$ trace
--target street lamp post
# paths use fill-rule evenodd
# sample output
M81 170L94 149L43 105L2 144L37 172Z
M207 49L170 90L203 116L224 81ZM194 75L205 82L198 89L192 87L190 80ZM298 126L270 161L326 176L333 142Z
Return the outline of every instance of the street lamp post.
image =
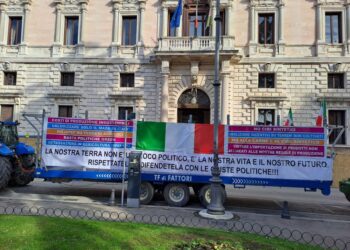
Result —
M213 140L214 148L213 161L214 165L212 171L212 178L210 179L211 185L210 189L211 193L211 197L210 202L206 210L202 210L199 214L203 217L217 219L229 219L233 218L232 213L226 212L223 203L223 196L221 190L221 185L222 181L220 177L220 169L218 164L219 160L218 155L218 141L219 119L219 98L220 82L219 77L220 59L219 55L220 45L221 21L220 10L220 0L216 0L216 8L215 23L216 27L215 42L215 50L214 73L214 80L213 84L214 88L214 142Z

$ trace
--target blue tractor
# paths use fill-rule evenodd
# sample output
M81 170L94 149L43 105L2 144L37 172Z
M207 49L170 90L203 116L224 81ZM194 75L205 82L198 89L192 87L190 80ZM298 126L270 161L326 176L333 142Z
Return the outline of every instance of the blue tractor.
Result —
M16 120L16 122L0 122L0 190L4 188L8 185L19 186L25 186L33 180L33 174L35 167L35 151L33 147L25 144L19 141L17 129L19 124Z

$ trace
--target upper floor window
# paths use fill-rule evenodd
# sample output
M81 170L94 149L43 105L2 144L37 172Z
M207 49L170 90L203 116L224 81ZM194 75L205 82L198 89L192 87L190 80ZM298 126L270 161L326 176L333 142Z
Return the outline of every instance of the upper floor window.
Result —
M128 118L132 112L133 114L133 107L125 107L119 106L118 109L118 120L125 120L126 118L126 113L128 114Z
M17 73L15 72L4 72L4 85L16 85L16 79Z
M13 121L14 107L13 105L1 105L1 121Z
M275 125L275 110L273 109L259 109L258 112L258 119L256 123L258 125Z
M123 87L134 87L134 74L130 73L121 73L120 76L120 86Z
M344 74L340 73L329 73L328 76L328 88L339 89L343 89L344 87Z
M258 87L261 88L275 88L275 75L272 73L260 73L259 76L259 80Z
M61 72L61 86L74 86L74 82L75 74L74 72Z
M186 36L196 37L197 36L208 36L210 32L210 27L206 24L209 17L209 12L210 10L208 1L204 0L187 0L184 5L182 25L183 29L183 35Z
M188 17L189 18L188 22L189 28L189 36L208 36L209 34L209 29L206 25L207 14L205 13L197 13L197 16L195 13L191 13Z
M64 45L76 45L78 42L79 21L79 17L75 16L67 16L65 19L64 41Z
M137 17L135 16L125 16L123 17L122 30L122 45L135 45L136 43L137 24Z
M9 17L9 21L8 38L8 45L17 45L21 43L22 39L22 17Z
M326 35L326 42L329 43L342 43L342 27L341 23L342 23L341 13L339 12L326 12L326 25L325 29Z
M328 115L329 125L346 127L345 126L346 116L346 111L344 110L329 110ZM334 129L332 133L329 136L329 143L332 144L341 131L340 129ZM346 132L344 132L337 142L337 144L346 144Z
M60 105L58 108L58 117L72 117L73 115L73 107L70 105Z
M259 44L274 44L274 22L275 24L274 18L274 14L270 13L266 13L268 14L259 14L258 17L259 22L258 31L258 40Z

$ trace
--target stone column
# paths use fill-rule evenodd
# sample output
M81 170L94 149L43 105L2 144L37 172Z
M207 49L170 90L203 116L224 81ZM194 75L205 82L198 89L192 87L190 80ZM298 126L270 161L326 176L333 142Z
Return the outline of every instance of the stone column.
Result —
M27 34L26 30L27 28L27 20L29 9L29 5L30 4L26 3L24 5L24 11L23 9L24 14L23 17L22 34L22 39L21 43L24 44L26 43L27 37L26 38Z
M52 48L52 56L60 56L61 52L61 48L63 43L63 38L62 40L61 35L62 29L61 31L62 15L62 7L61 2L56 1L56 18L55 27L54 42Z
M321 4L317 4L316 11L316 17L317 21L316 23L317 27L316 27L317 29L316 38L318 42L322 41L323 40L322 29L322 21L321 8Z
M81 4L81 13L80 30L80 35L79 42L80 44L84 44L85 38L85 23L87 8L87 3L85 2Z
M145 0L142 0L140 3L140 10L139 31L139 35L138 42L141 46L142 45L144 44L143 33L144 27L143 29L144 25L144 21L145 5Z
M27 25L27 20L29 9L29 1L24 1L23 4L23 10L22 27L22 34L21 41L19 45L19 54L22 55L26 54L27 52L27 43L26 45L27 37L27 31L26 33Z
M347 42L346 40L347 46L346 53L349 54L350 52L350 2L349 0L346 4L346 24L347 30L346 29L347 38Z
M250 6L250 17L249 22L250 20L249 27L249 55L255 55L257 52L257 41L256 37L257 29L257 21L255 17L256 16L255 9L255 4L251 3Z
M278 21L278 54L283 55L284 53L284 49L285 45L284 40L284 9L285 3L282 1L284 0L280 0L279 6Z
M112 36L112 40L110 54L111 52L110 56L115 56L118 54L120 45L121 44L119 34L119 28L120 10L120 1L122 0L112 0L113 8L113 17Z
M169 74L169 61L162 61L162 67L161 72L162 76L161 101L161 121L163 122L167 122L168 120L168 112L169 92L169 88L168 84Z
M112 37L112 44L117 44L118 42L118 35L119 17L119 9L118 2L113 2L113 20Z
M249 31L250 43L256 43L255 32L255 25L256 27L255 20L255 6L252 4L250 8L250 16Z
M316 5L316 55L321 55L326 53L326 49L324 37L323 32L324 34L323 23L322 10L321 8L322 4L319 0L318 3Z
M4 33L5 35L5 14L6 4L4 2L0 2L0 45L4 45L7 43L3 40L5 39Z
M226 31L227 36L234 36L234 27L232 27L234 22L232 21L233 17L232 5L231 4L227 7L226 11L227 9L227 19L225 25L226 23L226 25L227 33Z
M168 8L163 6L162 9L162 36L163 38L168 36Z
M85 22L86 17L87 7L88 0L79 0L81 5L80 16L80 30L78 44L76 48L76 55L84 55L85 51L84 41L85 41Z
M56 7L56 23L55 30L54 43L57 44L61 44L61 20L62 16L61 9L61 4L57 4Z

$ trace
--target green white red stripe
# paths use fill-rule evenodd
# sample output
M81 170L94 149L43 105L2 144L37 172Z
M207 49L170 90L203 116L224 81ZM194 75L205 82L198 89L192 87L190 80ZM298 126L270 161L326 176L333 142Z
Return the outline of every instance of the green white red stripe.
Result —
M323 99L318 116L316 118L316 126L322 127L323 126L326 124L327 116L327 112L325 99Z
M213 154L214 127L210 124L184 124L174 123L152 122L137 122L136 137L136 150L145 150L165 152L182 153L191 154L195 153L200 154ZM219 130L219 154L224 154L224 141L225 127L220 125Z
M294 123L292 110L290 107L288 114L288 117L285 122L284 125L285 126L294 126Z

